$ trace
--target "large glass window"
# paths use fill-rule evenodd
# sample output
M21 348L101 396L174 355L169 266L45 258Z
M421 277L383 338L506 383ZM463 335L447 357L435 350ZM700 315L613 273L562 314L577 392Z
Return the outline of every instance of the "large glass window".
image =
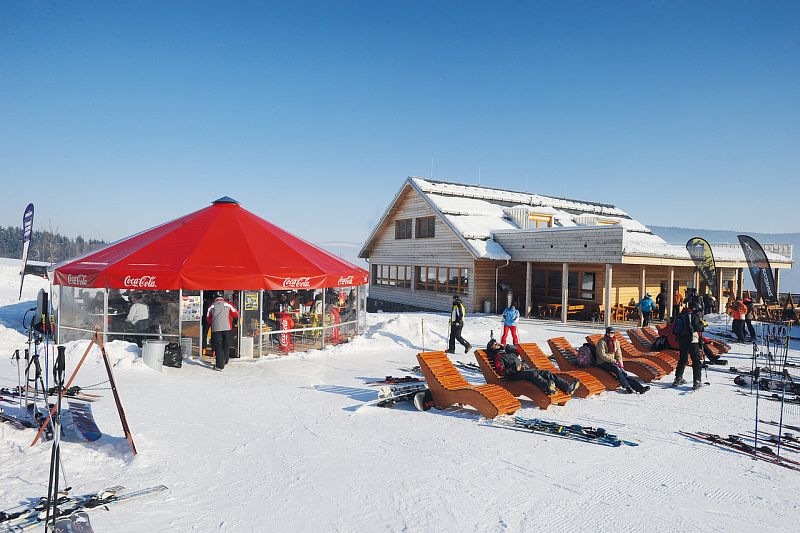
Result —
M562 270L532 270L532 284L531 291L534 296L560 300L561 296L562 282ZM568 275L568 297L574 299L594 300L596 293L596 273L592 272L585 272L577 271L570 271Z
M412 219L402 219L395 221L395 239L411 239L411 233Z
M415 238L431 238L435 237L435 215L430 217L418 218L416 220L416 225Z
M390 286L395 287L410 288L411 284L412 272L413 267L401 265L373 265L372 285L377 285Z
M467 295L469 288L469 270L467 269L452 267L426 267L417 267L417 290L427 290L431 291Z

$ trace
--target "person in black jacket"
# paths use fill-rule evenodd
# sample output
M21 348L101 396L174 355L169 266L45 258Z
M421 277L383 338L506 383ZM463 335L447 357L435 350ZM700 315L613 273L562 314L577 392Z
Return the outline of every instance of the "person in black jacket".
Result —
M657 316L659 320L664 320L665 315L665 311L667 303L666 298L666 291L662 288L658 294L656 298L657 312Z
M700 356L700 336L703 325L693 301L676 317L673 329L679 345L680 353L678 364L675 373L673 387L686 383L682 376L690 356L693 364L693 388L698 390L702 385L702 364Z
M457 340L465 349L465 353L469 352L472 345L461 336L464 323L463 322L466 311L462 302L462 298L458 295L454 295L451 311L449 345L447 353L454 354L455 352L455 344Z
M515 346L511 345L502 346L497 340L491 339L487 344L487 356L495 371L505 379L532 382L544 392L549 395L556 393L558 389L567 394L573 394L581 384L577 379L571 382L547 370L529 369L523 370L522 363Z

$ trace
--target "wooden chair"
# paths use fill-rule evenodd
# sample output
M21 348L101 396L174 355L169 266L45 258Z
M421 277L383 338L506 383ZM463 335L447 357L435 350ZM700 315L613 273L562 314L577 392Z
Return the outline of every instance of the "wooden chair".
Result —
M604 385L607 390L614 390L620 387L618 381L606 371L596 367L579 367L577 364L577 353L565 338L561 337L547 340L560 370L569 372L576 371L583 371L593 376Z
M475 386L468 383L458 371L443 351L417 353L417 358L436 407L441 410L456 404L468 405L479 411L481 415L490 419L502 414L514 414L521 406L520 402L504 388L497 385L489 384Z
M573 395L581 398L600 393L606 390L605 385L591 374L582 370L572 371L566 371L558 369L536 343L523 343L518 346L521 359L530 367L541 370L546 370L565 378L573 378L578 380L581 384Z
M489 360L486 351L478 349L474 353L475 357L487 383L500 386L507 390L516 397L525 396L535 403L541 409L547 409L551 404L564 405L572 397L558 389L556 393L549 395L543 391L536 385L529 381L508 379L502 377L496 373Z
M644 381L648 382L659 379L667 374L662 368L646 357L631 357L622 350L625 370L632 373ZM603 336L600 334L586 336L586 341L596 346ZM617 340L620 341L620 336L616 335ZM622 341L620 345L622 348ZM633 347L628 343L629 346Z
M718 349L720 354L726 353L731 349L730 345L723 341L719 339L709 339L710 341L709 346L714 346L714 348Z
M658 337L658 329L652 326L648 326L640 329L643 335L648 338L650 342L654 342Z
M616 333L616 338L620 344L621 349L624 358L639 359L643 359L658 367L664 373L661 377L674 371L677 365L677 359L673 354L662 351L653 351L641 350L633 343L624 338L620 333ZM639 330L634 329L634 337Z

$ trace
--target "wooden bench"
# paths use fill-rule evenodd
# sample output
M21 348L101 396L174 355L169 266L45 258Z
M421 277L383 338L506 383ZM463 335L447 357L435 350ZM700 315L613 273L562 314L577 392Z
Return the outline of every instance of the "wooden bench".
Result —
M597 367L579 367L577 364L577 352L564 337L549 339L547 341L560 370L569 372L576 371L581 371L589 373L604 385L607 390L615 390L621 386L616 379L607 372Z
M533 368L541 370L547 370L566 379L567 377L577 379L580 383L579 388L575 391L574 396L584 398L591 395L598 394L606 390L606 386L591 374L582 370L572 371L566 371L558 369L536 343L523 343L518 346L520 356L524 363Z
M567 308L567 315L569 316L571 315L582 314L585 312L586 306L582 304L578 304L580 305L569 305Z
M632 373L644 381L649 382L662 377L667 374L658 365L646 358L642 357L634 357L626 356L624 349L623 352L623 359L625 370ZM587 341L596 347L597 343L603 338L602 333L586 336ZM619 342L619 335L616 337ZM620 341L620 346L623 344Z
M571 397L570 395L558 390L555 394L549 395L543 391L536 385L529 381L504 378L497 374L490 362L487 354L485 350L476 349L474 355L487 383L497 385L503 387L516 397L525 396L535 403L541 409L547 409L551 404L564 405Z
M641 350L633 343L624 338L620 333L616 333L616 338L620 344L621 349L624 358L633 358L643 359L650 362L660 368L664 372L664 376L674 371L677 366L677 359L674 354L666 351L653 351ZM630 331L639 332L638 328L632 330L628 330L630 336ZM652 343L650 347L652 350Z
M521 406L520 402L504 388L494 384L476 385L469 384L458 371L443 351L423 352L418 354L417 358L436 407L442 409L458 404L468 405L479 411L481 415L490 419L502 414L514 414Z

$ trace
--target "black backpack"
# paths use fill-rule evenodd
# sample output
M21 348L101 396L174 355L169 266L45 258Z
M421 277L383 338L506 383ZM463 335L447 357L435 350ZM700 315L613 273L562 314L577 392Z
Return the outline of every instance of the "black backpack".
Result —
M684 338L691 337L693 331L691 325L691 315L688 313L681 313L676 319L675 323L673 327L673 334L678 338Z

